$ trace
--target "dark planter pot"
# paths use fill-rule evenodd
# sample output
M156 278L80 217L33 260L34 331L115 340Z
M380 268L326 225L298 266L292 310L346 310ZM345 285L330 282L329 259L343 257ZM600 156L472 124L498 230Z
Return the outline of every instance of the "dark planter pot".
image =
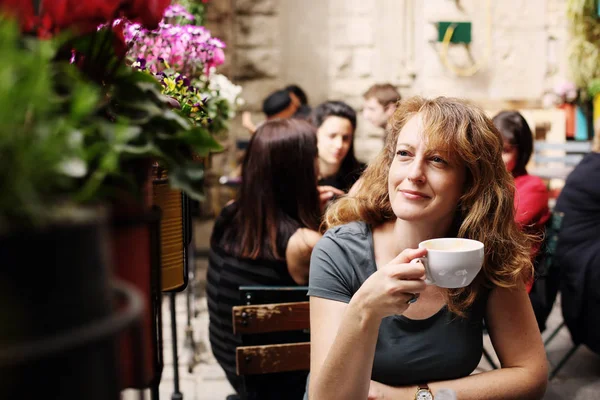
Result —
M122 388L146 388L157 382L160 378L162 359L159 342L160 328L157 328L157 318L160 312L160 278L159 274L160 260L158 231L159 217L157 213L152 211L152 161L148 159L129 164L125 167L135 179L137 187L142 188L140 196L134 197L123 191L112 207L111 246L114 262L114 271L116 276L136 287L142 294L144 305L141 331L124 331L119 341L120 384ZM143 353L143 360L136 359L134 349L140 343ZM136 374L137 363L142 362L140 375Z
M162 359L159 342L160 338L160 333L157 321L159 317L160 309L159 240L157 236L159 219L158 214L149 212L144 214L135 214L128 218L121 216L114 218L111 233L111 243L115 264L115 275L121 279L133 285L141 292L144 304L141 331L126 331L121 334L119 346L120 380L121 388L146 388L157 382L160 378ZM136 359L134 349L141 344L143 355L142 359ZM141 367L142 375L137 375L136 371L137 367Z
M75 222L61 222L39 231L17 233L0 238L0 352L25 344L56 337L68 337L72 331L108 317L114 310L109 281L107 230L105 221L101 214L88 210ZM29 399L38 398L41 392L44 398L67 400L74 399L103 400L119 398L115 335L73 348L68 348L25 360L15 356L14 361L0 366L0 399L14 398Z

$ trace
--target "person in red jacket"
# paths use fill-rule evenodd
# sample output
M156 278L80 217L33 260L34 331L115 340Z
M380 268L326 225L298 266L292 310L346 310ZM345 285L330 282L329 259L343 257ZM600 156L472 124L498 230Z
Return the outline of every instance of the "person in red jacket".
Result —
M533 150L533 135L524 117L518 111L502 111L493 118L493 122L504 138L503 160L508 170L513 175L516 188L515 195L515 221L524 231L540 238L532 244L532 259L536 256L539 250L545 229L545 225L550 217L550 211L548 205L549 195L547 187L541 178L528 174L526 167ZM528 293L530 291L533 281L530 281L527 286Z

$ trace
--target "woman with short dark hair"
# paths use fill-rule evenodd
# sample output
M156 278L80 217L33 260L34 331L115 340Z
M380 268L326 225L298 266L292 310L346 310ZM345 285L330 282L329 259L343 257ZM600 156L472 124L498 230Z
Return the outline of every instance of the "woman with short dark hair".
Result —
M232 321L232 306L240 305L239 285L265 285L278 286L305 285L308 280L310 253L321 236L318 232L321 210L320 194L317 188L317 142L314 127L305 121L290 119L269 121L263 124L251 139L242 166L242 182L237 199L223 210L216 221L212 235L207 278L207 296L210 321L209 328L212 351L233 386L239 394L242 388L242 378L236 375L235 350L242 342L233 334ZM267 383L251 389L248 398L266 399L277 398L302 398L307 373L294 373L285 373L275 378L266 376ZM290 335L284 332L275 336Z

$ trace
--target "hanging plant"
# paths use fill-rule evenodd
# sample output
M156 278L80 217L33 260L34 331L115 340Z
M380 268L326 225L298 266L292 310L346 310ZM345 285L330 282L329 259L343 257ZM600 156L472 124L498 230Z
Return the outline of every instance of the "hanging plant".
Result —
M571 74L576 85L581 88L588 88L596 78L600 78L600 24L597 14L597 0L568 0L567 7L567 14L570 24L569 23L571 38L568 48L568 55Z

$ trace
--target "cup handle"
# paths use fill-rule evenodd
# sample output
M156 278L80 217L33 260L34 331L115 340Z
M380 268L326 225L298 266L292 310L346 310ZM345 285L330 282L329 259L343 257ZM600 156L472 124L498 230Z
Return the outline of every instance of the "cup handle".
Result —
M422 257L413 259L410 263L416 263L420 261L423 265L425 269L426 277L426 279L424 280L427 285L435 285L435 283L432 278L432 276L429 270L428 266L427 257L426 256Z

